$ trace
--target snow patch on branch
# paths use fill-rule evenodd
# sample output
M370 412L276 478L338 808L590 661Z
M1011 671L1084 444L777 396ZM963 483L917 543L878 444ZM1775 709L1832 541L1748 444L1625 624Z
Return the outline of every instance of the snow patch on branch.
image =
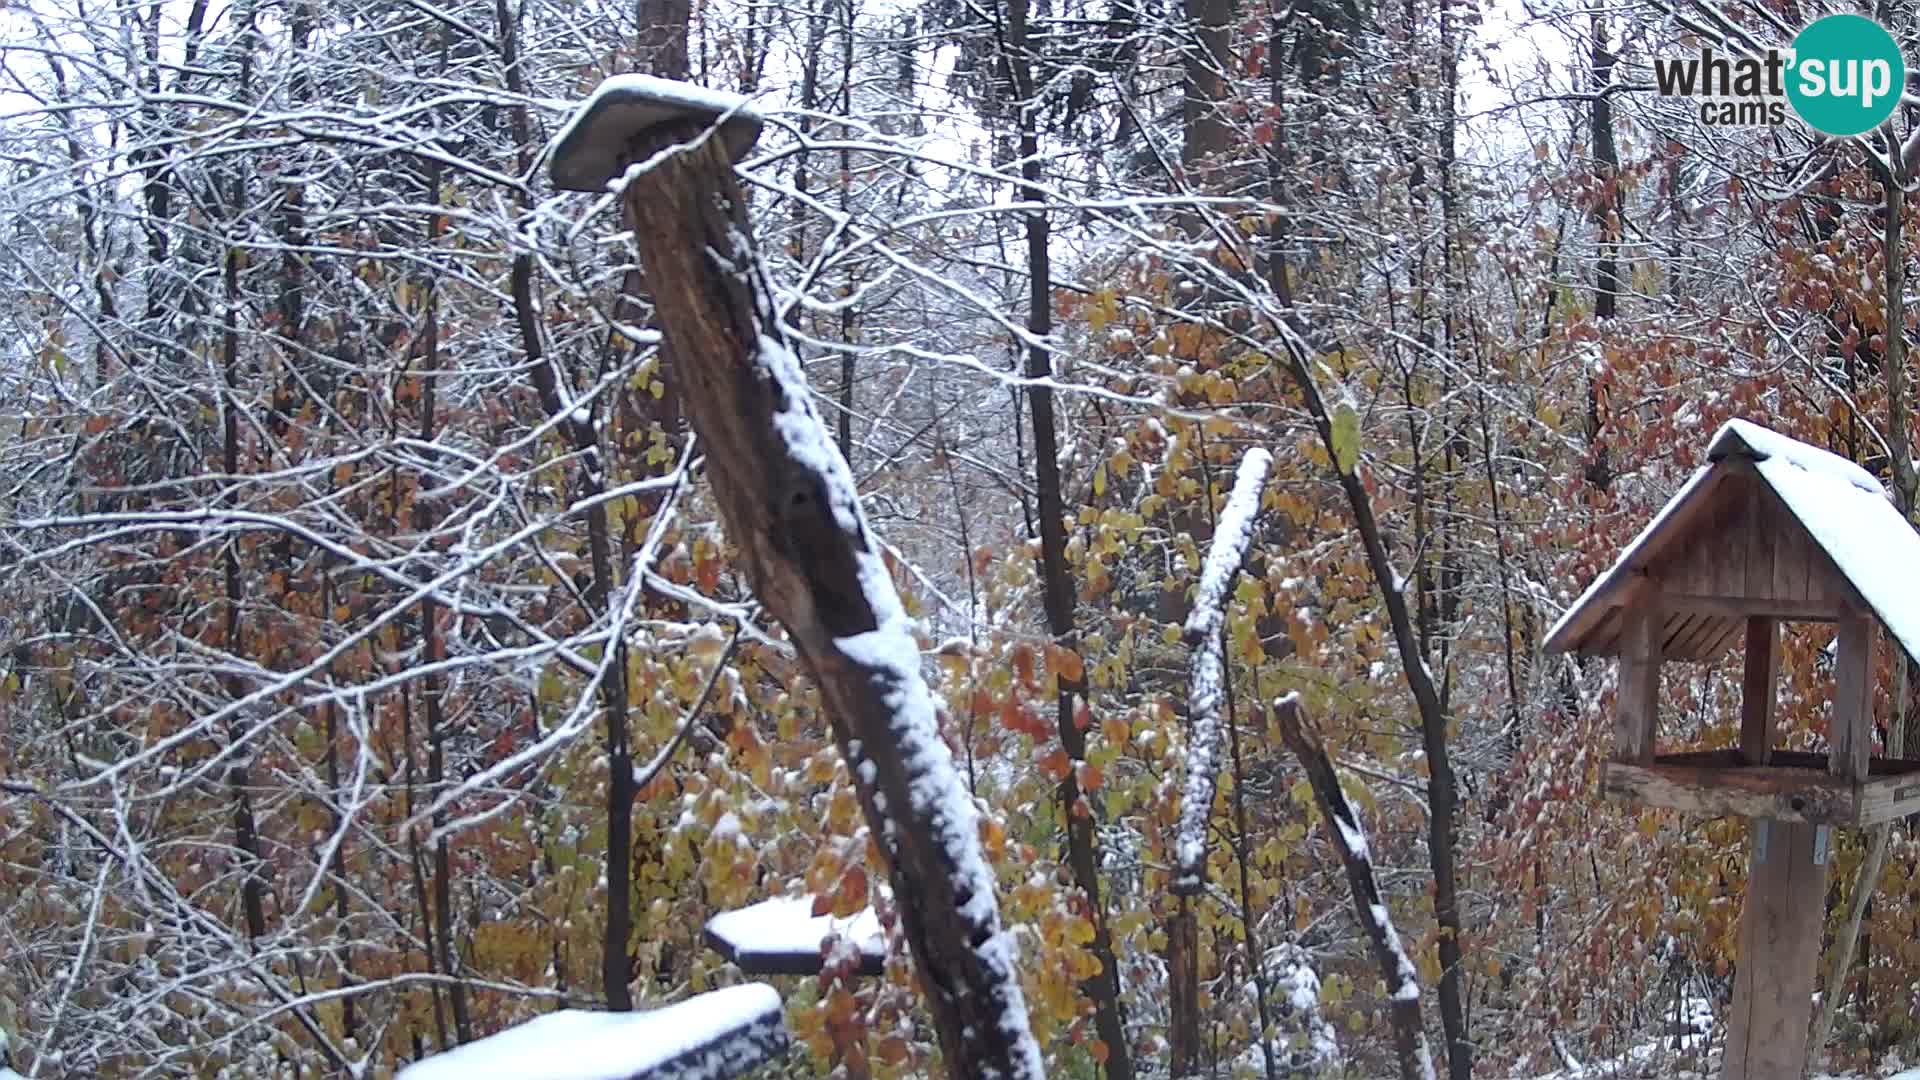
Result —
M1216 785L1226 673L1221 638L1232 581L1242 567L1253 538L1263 488L1272 465L1272 455L1261 447L1247 451L1237 470L1234 487L1219 517L1183 635L1189 649L1189 729L1187 770L1175 838L1175 891L1197 892L1205 876L1206 831Z

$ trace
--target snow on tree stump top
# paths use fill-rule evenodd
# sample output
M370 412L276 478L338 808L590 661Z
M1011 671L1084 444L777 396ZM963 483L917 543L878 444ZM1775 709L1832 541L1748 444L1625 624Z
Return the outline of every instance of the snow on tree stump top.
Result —
M616 1013L569 1009L544 1015L499 1033L411 1065L400 1073L400 1080L730 1080L783 1055L790 1045L780 998L771 986L755 983L708 992L669 1006L645 1012Z
M814 914L813 897L775 897L738 910L721 913L708 921L704 933L710 946L734 963L743 973L753 975L813 975L841 963L858 975L875 976L883 974L887 945L876 915L870 907L846 919Z
M646 75L629 74L607 78L582 105L556 139L548 170L556 189L605 193L610 182L622 176L632 161L629 150L636 137L650 129L682 119L718 124L720 137L732 161L741 158L756 143L764 120L746 97Z

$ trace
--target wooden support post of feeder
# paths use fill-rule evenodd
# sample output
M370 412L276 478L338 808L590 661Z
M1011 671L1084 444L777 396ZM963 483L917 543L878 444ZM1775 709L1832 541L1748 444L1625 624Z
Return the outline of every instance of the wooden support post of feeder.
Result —
M1770 761L1775 738L1776 685L1780 654L1779 623L1767 616L1749 616L1746 628L1741 710L1740 754L1743 762L1750 766L1766 766Z
M1602 788L1610 798L1697 814L1749 818L1750 867L1723 1075L1728 1080L1798 1080L1806 1064L1807 1036L1825 912L1827 865L1834 827L1866 827L1920 810L1920 763L1871 758L1873 652L1883 625L1907 657L1920 656L1920 605L1907 602L1902 583L1920 561L1920 540L1871 476L1843 459L1743 421L1732 421L1715 436L1704 465L1548 634L1546 650L1619 657L1614 753L1602 770ZM1660 672L1666 662L1717 660L1736 644L1745 647L1737 747L1662 754L1657 746ZM1824 623L1838 626L1825 754L1782 750L1775 713L1783 621Z
M557 140L548 172L559 189L621 194L677 390L699 442L718 515L760 602L783 627L817 686L870 829L883 843L895 896L906 898L899 915L951 1076L1037 1080L1042 1069L979 842L971 804L935 725L933 700L921 678L918 650L846 465L811 405L804 376L776 312L773 291L759 260L733 163L756 141L762 122L744 98L645 76L624 75L605 81Z

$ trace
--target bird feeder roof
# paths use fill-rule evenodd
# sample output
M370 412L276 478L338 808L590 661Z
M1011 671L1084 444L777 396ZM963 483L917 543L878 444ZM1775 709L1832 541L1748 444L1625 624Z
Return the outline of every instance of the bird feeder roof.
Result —
M1708 448L1708 460L1560 619L1545 638L1546 651L1608 656L1620 652L1621 607L1652 587L1663 595L1665 659L1717 659L1740 637L1747 615L1771 615L1788 620L1825 621L1850 610L1870 610L1910 657L1920 658L1920 585L1920 539L1873 475L1841 457L1741 419L1721 426Z

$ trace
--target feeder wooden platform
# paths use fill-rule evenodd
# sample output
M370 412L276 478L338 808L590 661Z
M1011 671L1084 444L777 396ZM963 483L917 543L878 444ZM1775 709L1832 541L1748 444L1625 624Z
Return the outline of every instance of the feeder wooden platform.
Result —
M1831 775L1827 754L1775 751L1766 765L1749 765L1739 750L1728 750L1660 754L1646 762L1609 761L1603 765L1603 791L1611 798L1706 816L1739 816L1834 826L1862 827L1894 820L1920 811L1920 761L1871 758L1866 781L1850 781Z

